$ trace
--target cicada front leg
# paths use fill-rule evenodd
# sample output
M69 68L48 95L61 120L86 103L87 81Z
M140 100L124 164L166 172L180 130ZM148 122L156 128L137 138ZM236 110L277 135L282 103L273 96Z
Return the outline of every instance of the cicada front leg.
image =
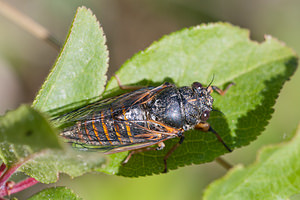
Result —
M202 122L198 124L195 126L195 130L196 129L206 132L211 132L215 134L217 138L224 146L229 152L233 152L232 151L226 144L217 132L211 127L209 123L205 122Z
M215 91L222 96L224 96L231 87L232 86L236 84L232 82L231 83L227 85L227 87L223 90L219 88L216 86L209 86L209 90L212 91L209 93L213 93L211 92Z

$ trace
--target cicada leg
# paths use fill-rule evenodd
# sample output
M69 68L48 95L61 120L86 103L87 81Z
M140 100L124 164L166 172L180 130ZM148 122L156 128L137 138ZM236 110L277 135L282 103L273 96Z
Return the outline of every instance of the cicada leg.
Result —
M130 159L132 156L132 155L143 152L154 150L162 150L165 146L166 145L162 142L159 142L157 147L147 147L139 149L133 150L131 151L123 162L122 164L126 164Z
M113 76L116 78L119 88L123 90L136 90L146 87L144 86L131 86L123 85L120 80L118 76L116 75Z
M184 135L181 135L180 138L179 142L174 145L173 146L167 153L164 157L164 169L163 173L166 173L167 171L167 160L170 156L180 145L184 140Z
M133 150L131 151L123 162L122 164L126 164L130 159L132 156L132 155L143 152L147 151L156 150L162 150L165 146L166 145L162 142L160 142L159 144L158 142L158 147L147 147L139 149ZM163 173L166 173L167 171L167 160L171 155L182 143L184 139L184 135L181 135L180 137L180 141L173 146L167 153L164 157L163 162L164 160L164 169Z
M211 88L211 92L214 91L215 91L222 96L224 96L231 86L235 85L236 84L232 82L228 85L227 86L224 90L223 90L219 88L216 86L210 86Z
M215 134L217 138L225 147L229 152L233 152L232 151L226 144L222 139L218 133L211 127L209 123L205 122L206 123L200 123L196 125L195 129L198 129L205 132L211 132ZM232 167L229 163L220 157L219 157L214 160L226 169L228 170L229 169Z
M195 127L195 129L198 129L205 132L211 132L215 134L217 138L225 147L229 152L233 152L232 151L226 144L217 132L211 127L209 123L205 122L202 122L198 124Z

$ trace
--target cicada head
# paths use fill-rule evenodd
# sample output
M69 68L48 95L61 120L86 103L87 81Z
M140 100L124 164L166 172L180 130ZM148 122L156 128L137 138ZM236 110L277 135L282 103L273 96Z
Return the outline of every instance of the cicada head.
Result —
M200 119L202 122L206 121L209 117L210 112L212 109L213 99L211 95L212 90L210 86L206 87L203 87L201 83L197 82L195 82L192 84L192 88L194 92L195 96L196 100L197 98L198 110Z
M184 100L185 120L186 121L188 126L185 128L188 129L193 128L193 126L201 122L205 122L209 117L210 113L212 110L213 99L211 95L210 95L212 91L210 86L206 87L203 87L201 83L197 82L194 82L190 88L188 93L186 89L185 92L181 93Z

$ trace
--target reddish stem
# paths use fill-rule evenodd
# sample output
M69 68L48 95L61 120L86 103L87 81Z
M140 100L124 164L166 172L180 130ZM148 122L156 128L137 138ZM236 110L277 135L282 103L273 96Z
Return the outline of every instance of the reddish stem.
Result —
M6 167L5 163L2 163L0 167L0 177L1 177L6 168Z
M8 183L7 181L11 176L18 168L24 164L29 160L33 159L37 154L32 154L32 155L27 157L16 163L9 167L11 168L6 168L6 166L4 163L0 166L0 200L2 200L2 197L8 195L21 191L38 183L38 181L33 178L30 177L24 180L19 182L20 183L15 184L8 188L6 183ZM39 155L41 153L40 151Z
M0 179L0 189L2 189L5 185L5 184L10 177L23 163L24 162L21 162L17 163L13 165L4 172Z
M15 184L12 189L9 190L9 195L12 194L19 192L28 188L40 182L35 179L31 177L28 178ZM2 190L0 190L0 197L2 197L8 195L8 191L4 189Z

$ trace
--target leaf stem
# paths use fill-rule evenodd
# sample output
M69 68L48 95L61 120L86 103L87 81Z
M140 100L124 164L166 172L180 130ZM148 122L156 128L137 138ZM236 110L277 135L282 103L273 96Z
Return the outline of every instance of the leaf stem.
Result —
M4 172L0 179L0 189L2 192L3 186L4 188L5 184L7 181L11 176L23 163L24 162L19 162L13 165Z
M220 157L219 157L215 159L216 162L227 170L231 169L233 166L228 162L222 158Z
M0 197L6 196L6 195L10 195L21 191L26 189L40 182L35 179L35 178L30 177L26 179L17 183L8 191L9 190L4 189L0 190ZM9 191L9 194L8 193Z
M18 168L37 155L39 154L32 154L32 155L25 158L14 164L8 168L6 166L4 163L0 166L0 172L2 176L0 178L0 200L1 200L1 197L15 193L25 189L32 186L33 185L35 185L38 181L31 177L20 182L16 184L13 182L7 181ZM9 183L11 183L11 184L8 188ZM6 172L5 170L6 168Z
M0 167L0 177L1 177L6 168L6 167L5 163L2 163Z

